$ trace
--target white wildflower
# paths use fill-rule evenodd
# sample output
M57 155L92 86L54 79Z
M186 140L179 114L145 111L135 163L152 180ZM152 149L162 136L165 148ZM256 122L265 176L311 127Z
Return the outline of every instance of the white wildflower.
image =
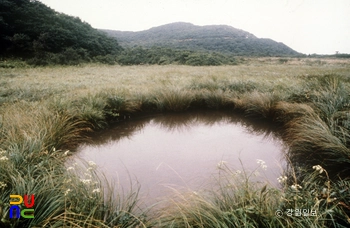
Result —
M90 184L91 183L91 179L81 179L81 183L82 182L85 184Z
M236 170L236 171L232 173L232 177L233 177L237 176L241 174L241 171L240 170Z
M91 167L96 167L96 163L92 161L88 161L88 165Z
M69 150L68 150L64 152L63 156L67 156L69 152Z
M5 156L1 156L3 157L0 157L0 161L7 161L8 159L9 158Z
M260 165L264 165L265 163L266 162L260 159L256 159L257 163Z
M302 189L302 187L300 185L296 184L295 185L291 185L291 188L294 190L298 191L298 189Z
M287 176L281 176L278 178L277 179L279 183L283 183L287 181Z
M265 161L264 161L260 159L256 159L257 162L260 166L265 165Z
M257 161L257 162L263 170L266 170L267 169L267 165L266 165L265 161L264 161L260 159L255 160Z
M68 167L67 170L68 171L76 169L75 168L71 166L72 167Z
M222 165L223 166L228 162L224 161L220 161L219 163L218 161L217 167L218 169L222 169Z
M100 189L98 187L97 189L93 189L92 193L100 193Z
M0 189L2 189L8 186L7 185L7 184L3 182L0 181Z
M325 171L320 165L316 165L311 168L316 169L314 170L319 171L320 175L323 171Z
M64 194L65 196L68 195L68 194L71 190L72 189L67 189Z

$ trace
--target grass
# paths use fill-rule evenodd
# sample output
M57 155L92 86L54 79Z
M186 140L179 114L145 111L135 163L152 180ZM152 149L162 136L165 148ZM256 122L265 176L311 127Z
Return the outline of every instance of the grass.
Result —
M350 62L346 60L323 59L321 63L311 59L254 58L236 66L198 67L167 65L169 66L127 66L86 65L71 67L30 68L17 63L14 68L0 68L0 182L0 223L2 227L181 227L347 227L350 222L350 184L349 180L350 150ZM66 149L73 150L80 142L87 140L89 132L107 128L109 124L140 115L161 112L179 112L194 109L227 109L256 121L267 121L281 129L281 137L289 148L286 155L290 163L284 174L289 179L278 188L267 183L259 184L246 170L239 174L227 165L220 167L214 186L219 187L195 193L179 194L168 202L162 210L139 209L138 186L127 193L105 180L92 163L67 168L65 164L69 158L65 154ZM10 220L8 216L9 194L36 194L35 209L35 220ZM296 208L313 209L317 211L317 216L299 217L275 215L277 210L285 211ZM312 168L321 166L316 170Z
M2 162L0 169L1 183L6 185L1 188L0 209L2 213L1 218L1 227L116 227L134 227L138 225L142 227L144 214L137 207L139 189L133 190L129 193L123 194L122 188L117 189L106 181L100 173L96 170L96 165L92 162L79 164L75 164L66 168L64 164L67 154L62 151L57 150L53 150L25 156L21 154L10 153L3 151L2 153L8 160ZM9 219L8 211L9 207L9 194L35 194L35 219ZM24 157L23 161L19 163L13 160L20 156Z
M156 226L167 227L333 227L341 227L341 224L335 224L334 217L345 214L341 207L337 207L337 201L343 203L348 200L349 195L345 198L337 199L337 197L342 197L341 191L346 191L346 187L338 183L330 184L326 171L321 167L323 175L319 175L319 170L314 170L300 183L295 180L289 181L294 184L289 185L287 177L281 181L282 190L274 188L269 184L254 181L254 176L257 171L263 172L262 166L258 166L255 170L251 171L233 169L226 163L219 163L218 166L219 171L213 184L215 188L202 192L193 192L186 194L177 194L162 210L159 215L159 219ZM295 216L288 215L291 209L306 209L309 213L314 212L315 216L307 216L301 211L301 215ZM336 218L345 222L349 217ZM342 225L346 226L346 222Z

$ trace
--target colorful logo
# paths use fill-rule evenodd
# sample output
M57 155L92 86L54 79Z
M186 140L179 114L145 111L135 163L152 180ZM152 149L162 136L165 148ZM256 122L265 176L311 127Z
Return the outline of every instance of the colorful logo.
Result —
M23 218L29 219L34 218L34 208L31 207L34 207L34 194L32 194L30 198L30 202L28 199L28 195L24 195L24 197L23 197L19 195L10 195L10 204L11 206L9 212L9 217L11 218L15 218L19 219L22 215ZM19 205L23 204L21 203L24 202L25 209L21 209ZM15 201L11 201L11 199L18 199Z

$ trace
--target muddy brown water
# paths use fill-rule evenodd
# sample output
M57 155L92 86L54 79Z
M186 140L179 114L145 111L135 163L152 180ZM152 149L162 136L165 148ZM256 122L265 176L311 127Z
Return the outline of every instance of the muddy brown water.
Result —
M246 119L236 116L231 113L218 111L201 111L195 112L157 115L121 122L116 126L96 134L90 143L81 145L78 149L77 158L95 162L101 171L105 173L106 177L126 188L130 187L130 182L140 184L143 197L152 199L169 195L177 191L196 191L207 188L210 183L210 177L218 171L218 165L223 163L235 170L243 170L242 163L247 173L258 169L259 173L258 180L264 181L268 180L272 183L276 183L276 178L280 176L284 165L283 156L284 147L275 130L269 124L262 122L251 122ZM257 163L257 159L263 160L267 166L265 171Z

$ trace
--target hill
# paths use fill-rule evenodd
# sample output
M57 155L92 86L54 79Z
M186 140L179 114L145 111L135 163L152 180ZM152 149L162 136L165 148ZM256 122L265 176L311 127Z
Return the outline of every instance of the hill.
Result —
M38 1L32 0L0 0L0 57L18 57L29 60L33 63L42 65L50 63L67 64L77 63L80 61L89 61L92 59L98 59L103 60L105 56L118 54L122 49L115 39L108 36L102 32L93 28L88 24L75 17L69 16L65 14L57 12Z
M183 49L195 51L204 51L217 52L225 54L232 54L238 56L290 56L301 55L284 44L268 39L259 38L248 32L225 25L219 25L197 26L190 23L178 22L155 27L144 31L134 32L107 30L102 30L109 35L116 38L122 46L127 47L140 46L148 48L156 46L159 47L175 49Z

